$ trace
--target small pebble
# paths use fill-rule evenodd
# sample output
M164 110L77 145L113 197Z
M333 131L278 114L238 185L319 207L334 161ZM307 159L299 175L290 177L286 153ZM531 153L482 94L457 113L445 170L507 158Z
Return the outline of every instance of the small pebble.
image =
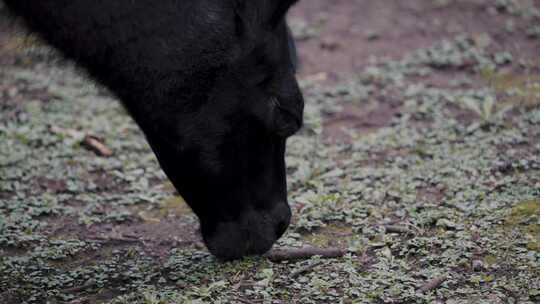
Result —
M484 269L484 265L483 261L479 260L473 260L472 263L472 269L475 271L480 271Z

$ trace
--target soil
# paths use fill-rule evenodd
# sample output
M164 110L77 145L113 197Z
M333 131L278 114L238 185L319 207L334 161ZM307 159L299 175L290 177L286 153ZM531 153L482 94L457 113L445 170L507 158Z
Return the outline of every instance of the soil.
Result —
M520 73L530 73L539 72L540 60L538 53L540 43L522 35L529 23L519 18L513 18L514 31L522 34L509 33L502 25L508 20L508 16L487 8L490 1L482 0L462 0L452 1L450 5L436 6L432 0L421 0L405 1L395 0L381 1L359 0L313 0L299 2L290 13L292 19L299 18L313 24L324 23L318 37L297 41L300 61L299 79L318 79L326 83L335 83L360 72L368 65L388 59L397 59L417 49L431 46L434 42L446 39L451 39L460 34L480 35L486 32L495 38L490 47L499 50L509 50L514 54L518 54L522 61L531 63L527 71L515 65L507 68ZM388 105L382 101L389 96L375 93L372 98L376 107L347 105L341 113L327 117L325 123L325 135L330 143L348 141L352 139L342 130L352 128L364 133L388 125L393 115L400 112L397 104ZM466 77L475 79L468 87L485 85L486 81L467 71L441 70L422 80L432 87L448 87L450 81ZM465 120L477 116L474 112L462 112L455 114ZM532 5L536 1L522 1L522 5ZM414 82L415 78L410 78L406 81ZM334 45L330 48L326 47L329 43Z
M346 80L361 72L366 66L392 59L399 59L417 49L428 47L446 38L451 39L457 35L465 33L475 37L487 32L493 39L489 47L493 50L506 50L519 60L508 65L505 70L512 73L540 75L540 40L529 39L524 33L529 25L526 18L518 18L490 8L491 0L455 0L439 6L435 3L446 1L420 0L386 0L382 1L364 0L303 0L291 10L290 19L303 19L309 24L320 24L321 31L312 38L299 40L297 44L300 60L299 80L309 80L330 85ZM138 215L121 222L84 225L69 217L50 218L48 227L43 233L51 238L60 238L67 235L75 236L81 240L96 240L115 248L122 248L126 244L136 244L149 255L164 260L172 248L203 248L198 231L198 224L182 201L175 201L164 210L153 210L149 212L129 206L131 212ZM376 91L364 101L353 103L344 103L341 111L323 116L325 144L340 142L353 143L349 135L352 129L362 136L389 126L394 118L399 116L404 103L399 94L389 97L388 92L383 93ZM429 87L438 88L448 88L450 81L466 77L472 80L466 87L478 87L486 85L487 81L468 68L439 70L427 76L418 78L406 78L406 82L413 83L419 79ZM27 64L20 58L21 42L5 18L0 24L0 65ZM12 87L0 86L0 106L20 102L23 97L46 101L48 92L37 89L32 92L20 92ZM43 176L33 181L37 192L58 195L69 193L68 186L64 180L51 178ZM89 177L97 186L96 191L124 193L124 186L113 183L114 177L104 172L88 173ZM447 193L446 188L436 185L418 187L417 196L418 201L439 205ZM368 166L410 154L410 150L391 150L374 153L364 165ZM467 124L478 119L478 114L457 107L448 110L455 114L456 120ZM152 184L162 185L172 198L178 200L177 194L164 178L152 179ZM501 24L506 24L510 18L513 22L514 31L510 33ZM334 232L329 230L334 242L340 245L344 244ZM540 0L523 0L524 5L533 4L540 7ZM429 127L429 118L415 126L421 128ZM16 115L16 109L1 114L8 118ZM15 193L0 193L0 199L12 197ZM85 208L73 200L73 208ZM523 154L530 155L530 148L525 146Z
M320 73L327 73L330 80L341 79L358 72L376 58L381 61L385 58L396 59L414 50L430 46L436 41L446 38L452 38L459 34L468 33L474 35L488 33L496 38L493 47L519 53L521 58L539 63L540 59L538 55L538 42L526 38L524 34L518 35L504 31L504 25L508 17L499 12L487 9L491 1L483 0L463 0L451 1L449 5L437 7L432 0L415 0L407 1L393 0L381 1L359 0L338 0L332 1L313 0L301 2L291 10L291 18L302 18L312 23L323 22L324 26L318 37L298 42L301 65L300 76L305 77ZM514 31L523 33L528 22L515 17L514 24ZM439 79L440 75L436 75L433 83L444 85L444 80ZM330 42L338 45L331 48L323 47ZM540 3L536 1L521 1L522 3ZM373 33L378 34L376 39L370 38ZM450 72L449 79L453 76Z
M310 0L300 2L290 12L290 19L300 18L310 23L323 23L322 29L317 36L297 42L300 60L299 79L317 79L326 83L335 83L359 72L375 60L396 59L416 49L430 46L435 42L446 38L450 39L459 34L468 33L474 35L488 33L497 38L491 46L497 49L506 49L519 54L522 60L536 62L535 67L540 67L540 58L537 54L539 43L522 35L508 33L500 26L508 17L496 11L486 9L488 0L458 0L437 8L431 0L390 0L382 1L360 0ZM161 256L172 248L182 244L200 245L201 240L196 231L197 227L169 220L152 223L130 223L114 226L94 226L90 230L66 220L65 226L81 230L77 234L81 237L100 234L104 239L110 234L129 232L134 238L152 240L143 243L147 251ZM389 98L376 93L369 104L357 105L347 104L341 112L326 116L324 134L330 143L351 140L343 130L355 129L365 134L388 125L394 115L398 115L401 102L388 103L383 100ZM29 39L14 38L13 22L6 22L7 18L0 24L0 62L13 65L21 48ZM434 87L446 87L450 80L467 75L466 71L443 71L428 76L427 82ZM18 92L11 88L0 88L0 92L5 95L1 102L15 102L25 96L36 95L44 101L43 92ZM42 178L34 182L51 194L66 191L64 181ZM104 174L92 174L98 187L105 189L110 182L111 177ZM441 194L431 189L421 189L418 196L440 200ZM515 32L523 31L528 23L515 17ZM471 112L455 114L462 119L469 120L477 115ZM392 157L391 153L378 156L379 161L387 157ZM520 70L516 65L509 68ZM176 237L172 239L173 231Z

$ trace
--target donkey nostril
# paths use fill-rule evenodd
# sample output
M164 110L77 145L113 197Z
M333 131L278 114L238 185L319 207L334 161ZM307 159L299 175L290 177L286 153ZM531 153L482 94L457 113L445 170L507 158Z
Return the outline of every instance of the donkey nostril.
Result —
M286 202L279 203L274 210L274 218L278 221L274 222L274 227L276 235L276 240L278 239L284 234L288 227L290 223L291 217L291 211L289 206Z
M280 238L285 232L287 229L289 225L289 221L284 221L286 220L279 222L276 228L276 239Z

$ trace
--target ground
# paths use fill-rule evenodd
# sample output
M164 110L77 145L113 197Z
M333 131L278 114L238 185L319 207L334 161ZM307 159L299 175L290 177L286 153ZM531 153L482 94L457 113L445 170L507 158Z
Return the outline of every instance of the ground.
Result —
M345 257L273 263L263 256L223 264L210 256L199 239L197 220L164 176L140 131L110 94L90 81L84 74L30 37L22 35L0 20L0 296L4 303L448 303L539 303L540 295L540 1L484 0L304 0L291 12L290 23L298 42L301 61L299 76L306 99L306 126L288 142L287 162L290 203L294 213L293 225L275 247L313 246L346 248ZM89 138L111 150L113 155L89 142Z

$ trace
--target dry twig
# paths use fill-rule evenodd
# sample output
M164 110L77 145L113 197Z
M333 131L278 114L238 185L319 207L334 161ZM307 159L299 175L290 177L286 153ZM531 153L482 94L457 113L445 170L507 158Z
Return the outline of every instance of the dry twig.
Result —
M144 240L130 238L120 237L106 237L99 236L91 238L85 240L98 243L125 243L140 243L144 244Z
M72 129L67 129L52 125L49 128L51 133L72 138L80 142L86 147L91 150L95 153L100 156L108 157L113 155L113 151L109 148L96 136Z
M255 302L245 298L239 298L241 297L237 298L238 301L245 304L251 304L262 303L262 301L258 300Z
M273 262L277 262L310 258L314 256L320 256L326 258L336 258L341 257L347 252L339 248L320 248L307 246L301 248L279 249L273 250L267 254L268 259L269 259Z
M296 278L303 274L312 270L316 267L322 264L322 261L319 260L311 263L303 267L302 267L295 271L290 274L290 278Z
M56 135L60 135L66 137L70 137L78 140L82 140L83 137L84 139L84 133L80 131L72 129L68 129L62 128L54 125L50 125L52 126L49 126L49 131L54 134Z
M96 137L91 135L86 135L83 140L83 144L95 153L100 156L108 157L113 155L113 151L104 144Z
M437 288L441 285L446 281L447 277L446 275L438 277L437 277L427 282L422 286L421 286L419 290L422 292L425 292L433 290Z
M96 286L96 282L93 280L89 280L88 282L84 284L79 286L75 286L70 288L67 288L60 291L67 294L68 294L81 292L95 287Z
M69 302L67 303L70 304L86 304L91 303L89 297L81 297L83 298L76 299Z
M412 232L409 228L405 226L393 225L386 225L385 227L385 231L388 233L408 234L412 233Z

